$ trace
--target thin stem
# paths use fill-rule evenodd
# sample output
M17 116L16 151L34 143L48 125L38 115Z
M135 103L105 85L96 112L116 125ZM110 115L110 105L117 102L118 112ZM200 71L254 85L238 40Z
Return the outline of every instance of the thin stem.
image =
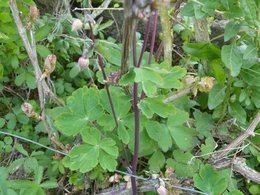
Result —
M218 127L222 122L224 119L226 115L226 112L228 108L228 105L230 98L231 93L232 81L233 80L230 74L231 73L228 73L228 77L227 84L226 94L225 96L223 108L220 119L218 121L216 126Z
M152 38L150 48L150 50L148 64L151 64L152 62L152 58L154 50L155 42L156 33L158 20L158 10L156 10L154 17L153 25ZM146 95L145 95L144 91L142 91L141 98L142 99L144 99ZM148 35L149 30L148 32L146 32ZM146 36L148 36L147 34Z
M105 84L105 87L109 102L112 112L113 117L115 124L115 129L119 128L118 127L118 123L115 110L112 99L110 92L108 83L107 82L107 77L104 69L104 65L103 60L100 54L97 54L99 66L100 66L104 81L105 81L104 86ZM96 40L95 42L95 37L94 35L92 26L90 22L89 21L90 31L90 35L93 42L92 48L93 47L94 47ZM126 157L126 162L129 166L129 161L128 159L126 150L123 143L121 142L122 143L122 147L124 151Z
M88 21L88 22L90 29L90 36L94 44L95 44L95 37L93 31L92 25L90 21Z
M150 54L148 63L151 64L152 60L153 52L154 52L155 40L157 27L158 19L158 10L156 10L154 17L153 27L152 36L150 51Z
M132 174L136 174L136 171L138 162L139 144L140 137L139 133L140 129L140 119L138 105L138 83L134 82L133 92L134 100L134 104L135 122L135 137L134 152L132 166ZM136 33L134 29L133 44L133 58L134 66L137 67L136 50ZM133 195L137 195L137 189L136 182L136 178L132 177L131 178L132 189Z
M145 34L144 41L141 52L137 66L138 67L140 67L143 56L144 53L147 45L149 33L150 31L151 18L149 17L147 22Z
M97 54L98 59L98 63L101 69L101 70L103 77L104 81L105 81L104 83L107 94L107 95L109 102L112 112L112 113L116 127L115 128L119 127L118 126L118 123L115 110L114 107L112 99L110 92L108 83L107 82L107 78L104 68L104 64L101 56L99 55L101 54Z

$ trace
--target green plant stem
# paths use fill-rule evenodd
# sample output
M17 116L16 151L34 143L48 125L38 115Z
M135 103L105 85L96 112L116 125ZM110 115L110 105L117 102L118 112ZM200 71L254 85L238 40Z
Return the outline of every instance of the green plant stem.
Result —
M172 36L171 21L169 20L167 8L166 10L164 6L159 6L160 16L162 28L162 39L164 51L164 60L168 61L171 66L172 62L172 45L173 41L172 40Z
M228 106L229 100L230 100L231 90L232 82L233 80L231 74L230 76L230 71L228 74L227 87L226 96L225 96L223 108L221 116L219 120L218 121L216 126L219 126L221 124L225 117Z
M154 15L153 27L152 36L151 44L150 49L149 61L148 62L150 65L152 62L152 58L154 50L155 42L156 34L158 19L158 10L157 10Z
M256 36L258 41L257 40L258 46L259 49L260 45L260 25L258 28L258 35ZM258 1L258 6L257 4L258 10L258 22L260 22L260 1Z

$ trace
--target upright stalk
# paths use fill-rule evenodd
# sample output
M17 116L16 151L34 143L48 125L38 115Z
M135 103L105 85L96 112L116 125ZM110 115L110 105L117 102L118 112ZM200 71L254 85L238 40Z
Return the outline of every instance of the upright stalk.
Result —
M260 47L260 27L258 27L258 33L257 37L258 43L258 47ZM258 22L260 22L260 1L258 1L258 6L257 4L258 8L257 11L258 9Z
M172 61L172 48L173 42L172 35L171 22L168 15L168 10L164 8L166 7L160 6L159 5L160 16L162 28L162 40L164 48L164 59L170 63L171 65Z
M109 102L112 112L112 113L116 127L115 125L115 129L119 128L118 127L118 123L115 110L114 107L112 99L110 92L108 83L107 82L103 83L105 84L105 88L107 93L107 95ZM104 66L104 64L101 56L100 55L100 54L97 55L98 59L98 63L101 69L102 74L105 81L107 81L107 77L105 73Z
M139 146L140 134L139 136L140 128L140 112L138 108L138 83L136 82L134 82L133 93L134 104L135 122L135 137L134 152L132 166L132 174L135 175L136 173L138 161ZM133 42L133 58L134 66L137 67L138 67L136 55L136 33L134 29ZM133 194L133 195L137 195L136 177L131 177L132 190Z
M139 143L140 137L139 132L140 134L140 112L138 108L138 83L134 82L133 91L134 106L135 120L135 139L134 152L132 166L132 173L133 175L136 174L136 171L138 163ZM144 53L146 48L149 34L150 30L150 25L151 21L150 17L149 17L147 22L145 34L144 41L141 52L139 58L138 63L137 63L136 44L136 30L134 30L133 41L133 59L134 65L137 69L138 68L140 67L143 56ZM135 177L131 177L132 189L132 191L134 195L137 194L136 179Z
M156 10L154 17L153 27L152 36L151 44L150 49L150 51L149 62L147 63L151 64L152 60L153 52L154 52L155 40L157 27L158 19L158 10Z
M151 64L152 63L152 59L154 50L155 42L156 33L158 20L158 10L156 10L155 14L153 20L154 18L153 24L152 37L150 46L150 50L148 64ZM141 99L145 98L145 94L142 90ZM145 35L146 37L144 38L148 37L149 32L146 28L146 35ZM147 40L145 38L146 42L144 42L143 48L144 50L144 45L146 48L146 44ZM140 65L141 64L138 64L138 68ZM141 61L141 59L138 60Z

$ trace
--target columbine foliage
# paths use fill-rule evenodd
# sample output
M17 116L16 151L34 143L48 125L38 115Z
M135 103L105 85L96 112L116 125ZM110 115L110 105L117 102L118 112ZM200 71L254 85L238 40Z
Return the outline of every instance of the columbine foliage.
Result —
M89 185L89 189L84 189L88 193L96 193L92 190L92 183L85 178L95 179L95 187L105 188L111 184L106 181L116 169L126 171L121 162L131 163L135 148L135 134L136 122L132 91L133 82L138 84L138 103L140 124L138 162L136 174L142 176L143 172L159 173L161 177L168 177L166 172L172 170L175 178L193 179L195 188L211 195L225 194L238 195L243 194L237 189L242 188L246 193L260 194L260 189L257 183L249 182L228 168L220 171L209 165L211 156L216 150L222 150L225 145L239 136L252 120L260 106L260 73L259 56L260 36L259 31L260 3L256 0L205 0L187 1L181 5L178 23L174 22L174 38L177 31L183 42L178 45L178 39L174 40L174 57L178 63L171 64L162 59L158 62L153 58L149 64L149 48L145 51L139 68L133 66L133 57L129 58L129 72L123 75L116 86L108 86L112 104L109 100L108 91L103 87L106 83L96 58L99 54L104 62L104 69L107 76L111 73L120 70L122 45L112 38L104 39L104 30L112 25L114 21L101 22L89 17L95 39L95 44L92 36L87 37L91 31L84 14L77 12L77 19L69 15L58 17L41 13L41 17L29 26L35 33L36 49L39 65L44 73L44 58L53 53L57 58L56 67L43 78L65 106L57 107L47 97L45 98L46 117L55 138L46 136L47 131L40 116L42 111L41 104L38 100L37 81L34 70L19 35L9 8L8 0L0 1L0 125L1 131L15 134L26 137L43 145L65 150L68 154L65 158L48 150L42 152L40 147L30 143L23 143L6 135L0 142L0 194L11 195L45 194L48 189L63 188L63 178L68 178L67 189L77 192ZM223 41L222 45L211 42L195 43L193 21L207 18L209 27L212 19L216 21L216 12L219 18L226 20L226 25L219 39ZM247 166L260 171L259 140L260 128L255 129L255 136L247 140L248 147L238 152L230 153L230 159L239 156L245 157ZM17 0L19 10L24 25L29 14L28 7L34 4L33 0ZM25 102L33 107L33 111L37 118L22 112L21 107ZM137 57L142 52L142 36L137 32ZM187 91L183 96L166 103L165 98ZM77 21L77 26L70 27L72 21ZM78 1L86 8L85 1ZM29 28L26 35L30 36Z

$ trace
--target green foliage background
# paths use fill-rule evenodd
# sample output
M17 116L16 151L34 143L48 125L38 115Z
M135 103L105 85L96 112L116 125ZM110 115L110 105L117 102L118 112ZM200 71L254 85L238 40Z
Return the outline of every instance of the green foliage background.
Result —
M50 100L46 101L47 117L53 131L68 153L66 157L54 155L53 151L47 150L37 145L8 136L1 137L0 146L1 165L0 170L0 194L45 194L47 190L58 189L60 178L67 177L71 190L74 185L79 190L84 189L87 183L85 174L91 181L95 181L100 189L110 186L108 179L116 169L126 171L118 159L127 157L131 159L134 149L134 122L133 97L124 91L124 86L129 86L135 82L139 84L139 95L143 91L147 96L140 100L138 106L140 110L140 138L138 175L159 173L163 178L168 167L174 168L176 178L193 178L195 188L209 194L241 194L245 193L260 194L259 184L248 181L240 175L235 174L229 169L215 170L208 160L213 151L223 148L226 140L233 140L248 126L260 108L260 70L259 57L260 35L260 3L256 0L200 0L196 1L188 1L181 10L182 21L174 25L174 30L183 37L183 58L174 66L162 60L158 63L153 59L152 64L148 65L149 52L145 52L140 69L131 66L128 73L121 78L118 86L110 86L110 91L113 102L118 124L115 124L112 111L104 87L104 81L96 57L98 53L104 58L106 75L121 68L121 44L110 37L106 38L102 30L112 25L112 21L94 25L94 34L97 38L95 46L91 47L91 38L81 31L71 32L72 15L63 15L57 17L42 13L33 26L35 32L37 55L42 69L44 60L51 53L57 56L56 70L51 76L50 85L65 106L59 108ZM37 113L41 112L37 94L35 74L13 20L7 0L2 0L0 4L0 130L27 138L46 146L52 146L41 120L28 118L20 108L23 102L30 102ZM223 36L225 45L219 46L212 43L196 43L192 42L194 35L192 17L199 19L207 16L210 22L216 20L216 13L220 13L227 22ZM188 94L165 104L165 98L187 88L183 80L188 75L196 75L197 79L207 76L214 77L214 86L208 93L200 92L195 96ZM258 125L254 136L246 141L247 146L238 155L245 156L247 165L260 172L260 129ZM88 49L89 66L81 72L77 62L84 49ZM29 13L27 7L32 4L32 0L18 1L24 24ZM138 35L137 52L141 52L142 40ZM83 19L83 15L78 13L76 18ZM204 68L206 61L208 68ZM86 27L86 33L90 30Z

